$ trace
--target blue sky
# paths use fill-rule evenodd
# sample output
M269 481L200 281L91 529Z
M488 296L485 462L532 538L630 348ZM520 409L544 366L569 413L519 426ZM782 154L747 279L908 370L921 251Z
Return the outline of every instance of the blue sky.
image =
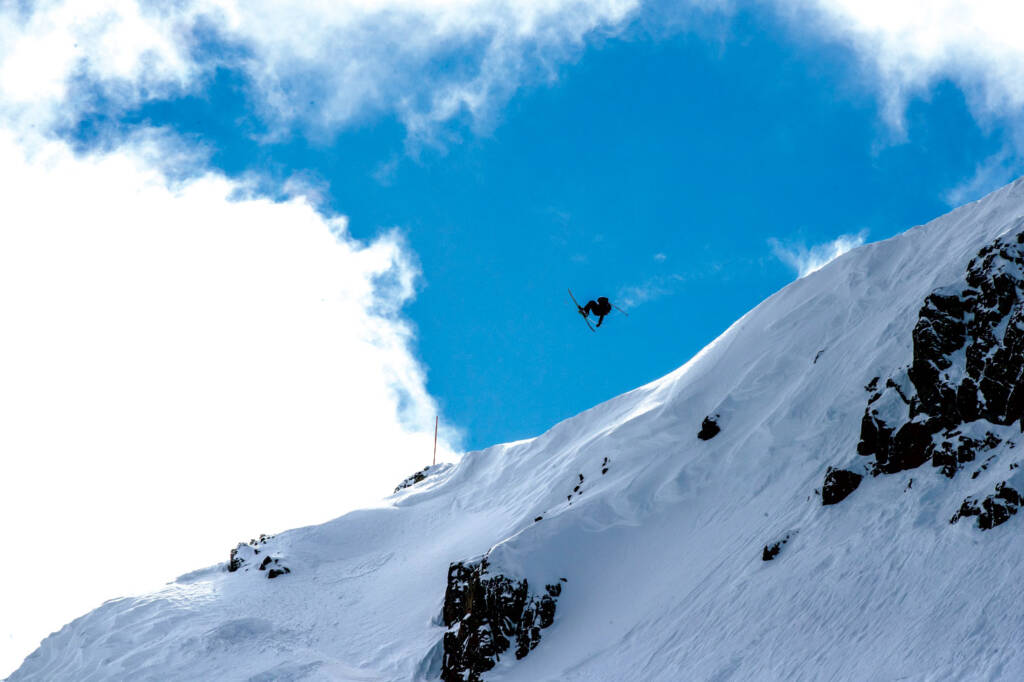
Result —
M372 113L323 137L293 130L270 142L262 138L269 125L251 101L245 72L222 67L199 92L110 113L101 107L64 133L86 149L141 127L161 126L213 149L208 164L232 177L259 174L267 190L297 174L321 189L323 210L348 215L353 236L364 240L397 226L423 268L417 299L405 309L417 329L416 354L429 369L428 390L439 400L445 420L462 429L468 449L536 435L563 418L673 370L750 308L795 277L777 251L825 243L847 234L878 240L946 212L952 191L1005 144L1005 130L979 128L955 84L940 80L926 95L908 102L904 140L883 120L878 94L864 79L852 49L797 35L770 8L746 8L714 27L656 35L637 20L619 36L601 39L558 68L552 81L524 85L482 126L462 115L443 123L431 144L418 143L394 113ZM565 292L571 285L582 300L604 294L631 309L591 336L573 315ZM993 188L999 182L968 190L965 200ZM430 66L443 75L450 62Z
M306 5L263 1L51 0L0 4L0 307L6 326L0 341L0 452L10 453L0 488L0 518L21 520L3 531L33 574L0 586L0 677L49 632L99 603L219 561L237 540L325 520L379 499L431 457L434 415L443 419L439 457L539 434L560 420L674 370L752 307L811 267L856 243L886 238L1005 184L1023 171L1024 9L1016 3L932 2L926 5L872 0L642 2L638 0L360 0ZM629 310L592 334L573 313L567 286L583 300L605 295ZM66 556L103 556L103 562L78 562L73 576L49 558L58 540ZM175 550L153 563L138 538L176 538Z

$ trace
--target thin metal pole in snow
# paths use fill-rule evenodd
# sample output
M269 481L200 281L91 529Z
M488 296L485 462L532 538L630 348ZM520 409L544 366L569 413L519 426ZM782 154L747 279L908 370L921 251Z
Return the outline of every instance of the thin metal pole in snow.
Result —
M435 433L434 448L433 461L432 466L436 464L436 456L437 442L438 428L439 416L435 416Z

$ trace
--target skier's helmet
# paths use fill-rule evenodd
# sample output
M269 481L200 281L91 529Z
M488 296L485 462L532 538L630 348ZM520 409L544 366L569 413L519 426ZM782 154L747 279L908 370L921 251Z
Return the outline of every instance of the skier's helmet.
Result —
M606 297L600 297L597 299L599 303L604 304L608 303L608 298Z

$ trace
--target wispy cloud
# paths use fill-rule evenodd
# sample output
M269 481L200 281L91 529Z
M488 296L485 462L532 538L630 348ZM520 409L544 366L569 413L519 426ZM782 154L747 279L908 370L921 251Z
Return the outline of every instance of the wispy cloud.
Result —
M379 164L377 166L371 174L374 180L379 184L386 187L391 186L395 179L398 170L399 162L399 158L395 157L387 161Z
M686 279L680 274L655 275L639 284L622 286L616 293L614 302L625 308L634 308L675 292L678 285Z
M943 198L949 206L959 206L970 201L976 200L993 190L1009 182L1021 174L1022 162L1016 151L1010 145L1005 145L999 151L976 165L973 175L947 191Z
M283 129L295 124L325 134L378 113L399 115L413 136L431 136L437 124L463 116L486 127L504 102L523 84L552 81L560 66L577 58L589 41L621 32L648 9L673 31L686 30L690 23L662 18L657 3L634 0L360 0L332 3L283 4L269 0L189 0L157 4L142 0L51 0L37 3L7 2L0 11L0 100L5 110L62 118L94 105L75 84L92 83L111 101L124 105L199 90L217 67L235 68L247 74L254 101ZM802 33L849 45L864 63L866 82L879 93L885 118L897 132L903 131L906 103L947 79L963 90L975 115L982 120L1009 119L1020 123L1024 102L1024 44L1017 35L1024 20L1022 3L938 0L923 6L879 0L774 0L777 11ZM689 0L678 12L728 16L742 3L726 0ZM210 42L224 49L208 50Z
M439 124L462 117L477 127L488 127L498 109L522 84L553 81L561 65L576 58L593 35L614 33L627 24L641 0L354 0L349 2L281 3L268 0L191 0L157 4L142 0L96 0L85 4L71 0L54 0L34 4L6 3L0 11L0 98L7 112L53 124L73 117L94 104L76 84L88 84L84 92L101 91L107 106L129 107L141 101L197 91L219 66L240 70L247 76L253 101L275 130L286 131L297 124L313 135L329 135L342 127L380 113L398 115L414 139L433 139Z
M1019 36L1019 29L1024 23L1024 4L1016 2L978 2L974 0L939 0L922 4L881 0L799 0L795 3L776 0L775 5L803 35L814 35L839 42L852 48L864 64L865 82L879 94L884 118L898 138L905 135L905 113L908 102L915 97L927 98L931 89L940 82L951 81L963 92L975 118L985 126L1000 120L1021 133L1024 128L1024 45ZM1024 150L1024 137L1017 135L1018 153Z
M443 140L438 127L457 119L485 129L494 122L502 105L523 85L555 81L560 67L575 60L590 42L626 30L637 18L658 17L658 27L642 21L652 35L688 30L694 22L673 16L730 16L741 3L730 0L690 0L667 14L658 3L642 0L360 0L331 3L284 4L267 0L189 0L157 4L144 0L52 0L36 3L5 2L0 12L0 111L36 122L64 122L97 105L97 91L106 106L120 107L201 90L218 67L238 70L246 75L251 97L275 132L286 132L296 127L320 137L377 115L394 115L404 122L412 140ZM1024 47L1017 30L1024 22L1022 3L940 0L921 6L880 0L774 0L774 8L802 34L847 45L861 59L865 83L879 94L883 116L897 136L905 133L904 111L912 97L926 97L936 82L952 81L964 92L974 115L982 122L1002 121L1024 130Z
M972 116L988 132L1000 126L1008 131L1007 146L978 167L972 175L948 191L943 198L953 206L977 198L1015 178L1024 168L1024 41L1020 40L1020 27L1024 25L1024 3L1008 1L936 0L920 3L879 0L769 0L801 39L831 41L848 47L860 62L860 84L876 94L891 139L878 142L882 144L907 140L906 108L915 98L927 101L938 84L953 83L964 96ZM716 6L724 10L731 4L723 1Z
M865 243L867 231L863 229L860 233L842 235L829 242L808 247L803 244L786 244L774 238L768 240L774 254L782 262L796 270L799 279L818 270L845 253Z

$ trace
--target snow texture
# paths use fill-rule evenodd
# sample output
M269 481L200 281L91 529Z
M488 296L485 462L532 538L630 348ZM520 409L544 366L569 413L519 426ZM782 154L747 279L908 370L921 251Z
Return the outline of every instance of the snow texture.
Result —
M1018 239L1024 214L1024 180L885 242L857 248L765 300L683 366L667 376L566 420L536 438L465 454L456 466L431 470L374 508L235 548L239 571L222 564L189 574L148 596L110 601L47 638L10 680L404 680L478 678L486 680L865 680L1024 679L1024 592L1019 587L1024 544L1015 538L1024 516L1012 514L1021 501L1019 385L1016 337L1023 330ZM826 481L854 481L839 470L862 477L843 499L823 505ZM469 640L493 642L496 629L513 635L505 653L475 649ZM474 589L504 594L488 613L466 600ZM709 414L721 429L710 441L696 437ZM268 581L262 557L291 570ZM476 672L462 667L447 643L476 660ZM885 430L910 434L898 446L878 439Z

